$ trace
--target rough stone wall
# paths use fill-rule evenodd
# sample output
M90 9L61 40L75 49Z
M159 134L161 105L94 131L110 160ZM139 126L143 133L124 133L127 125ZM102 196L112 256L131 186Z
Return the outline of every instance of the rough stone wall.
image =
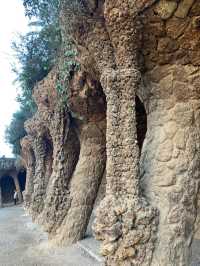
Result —
M101 182L105 168L106 160L105 135L105 97L99 83L92 79L85 73L81 72L77 74L72 83L68 102L70 110L76 118L75 121L76 132L80 143L80 150L79 159L69 185L69 197L68 201L69 207L60 229L57 231L57 235L54 240L57 243L64 243L71 244L83 238L86 231L93 208L94 203L98 193L99 186Z
M141 93L147 111L148 121L148 129L145 142L143 148L141 162L141 173L143 184L144 193L151 204L159 209L160 213L160 218L157 244L154 254L152 265L189 265L191 261L191 243L193 239L194 227L197 216L197 208L196 204L199 191L199 178L200 174L199 169L200 162L199 151L199 99L200 95L199 90L199 82L200 78L199 69L199 51L200 31L198 23L199 20L200 8L198 1L160 1L147 11L141 16L144 28L142 56L144 60L143 71L143 85L141 89Z
M77 19L73 26L75 31L74 36L79 46L80 51L86 51L80 46L85 46L93 57L96 63L94 72L98 73L106 97L107 105L107 127L106 142L107 162L106 177L107 181L106 190L106 195L97 212L97 218L94 227L95 233L97 238L103 241L101 253L107 257L107 264L112 265L123 265L127 263L135 265L148 265L151 261L155 241L156 237L157 211L149 206L143 197L139 197L139 173L138 169L139 161L139 148L137 144L135 104L136 92L139 84L140 78L137 59L137 50L140 44L139 30L140 26L136 15L147 5L143 2L136 5L135 0L132 4L125 0L123 3L116 1L106 1L104 4L104 13L98 13L102 10L100 5L95 11L100 18L95 21L95 16L91 17L83 16L82 21ZM63 18L67 17L64 11ZM84 60L86 54L80 59ZM78 31L75 29L81 29L82 31Z
M34 216L50 234L50 239L56 243L71 244L84 237L104 173L106 173L106 189L105 196L97 209L97 215L93 227L96 238L102 241L101 253L106 257L106 265L146 265L161 266L178 265L182 266L191 264L191 244L194 237L194 227L199 218L197 207L199 188L199 107L200 21L200 5L198 0L119 0L79 1L85 4L76 12L69 8L69 0L63 0L61 19L63 34L68 34L70 24L70 33L76 43L81 69L72 79L68 93L68 107L60 109L56 87L57 71L52 71L45 81L41 82L35 90L34 96L39 109L34 118L26 124L30 146L25 147L26 139L22 141L28 172L27 195L31 195L28 206ZM144 116L137 116L136 98L143 102L145 109ZM145 115L147 115L147 134L146 129ZM139 131L138 124L143 125ZM140 131L145 133L138 137ZM31 155L32 150L36 156ZM72 17L70 12L75 12Z
M94 62L92 72L97 73L105 94L107 102L107 188L105 198L100 206L94 229L98 238L103 240L102 252L107 256L107 265L188 265L190 258L190 246L193 236L194 226L197 214L196 204L199 185L199 164L198 149L199 135L198 131L199 87L199 39L200 35L199 24L199 2L191 0L130 1L94 1L87 1L87 8L72 21L72 33L80 53L80 60L91 69L91 62ZM145 104L148 119L148 130L140 163L141 173L138 172L137 165L139 158L136 140L135 122L134 105L136 93ZM152 220L144 219L141 232L137 220L140 212L136 211L136 223L133 223L134 210L141 205L142 195L152 207L144 208L143 212L148 213L147 209L151 210L149 216ZM126 219L123 220L123 215L129 208L132 225L125 231ZM63 13L63 23L69 23L67 1ZM120 209L125 204L124 210L119 213L110 211L116 206ZM156 230L156 217L159 211L159 223ZM140 237L131 236L132 231ZM143 237L149 240L144 243ZM92 58L88 61L88 54ZM140 202L134 205L135 200ZM146 235L145 225L148 231Z
M74 242L82 238L86 231L104 171L106 162L105 133L105 98L98 82L91 78L88 74L83 71L78 72L71 83L68 102L70 113L67 106L61 106L56 91L56 81L57 75L54 69L46 79L35 88L34 95L35 100L38 107L38 111L32 119L26 122L26 129L29 135L22 140L23 154L26 162L28 179L26 193L26 205L34 220L43 225L45 230L49 233L50 239L59 243ZM74 230L70 229L70 236L67 237L66 228L70 223ZM33 163L33 153L35 157L34 166ZM28 140L31 145L27 145ZM76 217L80 217L79 222Z

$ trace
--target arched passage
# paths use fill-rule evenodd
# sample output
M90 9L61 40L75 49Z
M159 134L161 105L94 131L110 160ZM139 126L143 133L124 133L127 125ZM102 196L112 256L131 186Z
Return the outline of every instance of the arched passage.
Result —
M2 203L4 204L11 203L13 201L13 197L15 188L15 186L13 178L10 176L4 175L6 176L3 176L0 180L1 193L2 199Z

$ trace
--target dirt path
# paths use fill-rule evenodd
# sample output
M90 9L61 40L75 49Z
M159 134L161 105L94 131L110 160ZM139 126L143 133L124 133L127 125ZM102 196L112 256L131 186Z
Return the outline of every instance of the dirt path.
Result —
M0 266L98 266L103 265L98 262L86 252L78 245L76 245L66 248L53 248L48 245L47 239L47 235L36 225L32 224L30 217L26 216L22 207L11 207L0 209Z

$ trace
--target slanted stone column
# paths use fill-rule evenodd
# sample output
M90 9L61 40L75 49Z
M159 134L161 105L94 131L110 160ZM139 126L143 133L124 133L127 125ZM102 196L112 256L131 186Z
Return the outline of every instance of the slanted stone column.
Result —
M44 206L44 197L46 193L45 182L45 155L46 157L45 150L45 144L43 140L43 136L40 136L40 135L35 137L34 144L34 150L36 161L35 174L34 183L34 188L32 196L32 202L31 209L33 216L34 220L42 211Z
M17 173L11 173L12 178L13 178L16 190L18 194L19 202L22 203L23 201L22 193L20 187L19 181L18 178Z
M71 244L76 242L84 237L94 205L95 201L105 168L106 160L105 137L104 133L105 131L105 120L98 122L91 122L81 125L79 129L80 131L79 137L80 139L80 151L79 160L76 166L76 168L73 174L72 179L70 186L70 192L69 196L68 203L70 207L67 214L65 219L62 224L61 229L59 233L57 241L60 243Z
M35 167L36 161L34 152L33 147L33 141L32 137L28 136L27 136L23 138L21 142L22 150L22 155L24 159L26 166L26 188L25 190L24 197L25 206L28 210L30 208L32 195L33 191L33 185L35 173Z
M69 119L67 125L65 125L63 120L59 120L58 129L60 125L66 126L65 131L66 135L63 134L65 130L59 130L56 132L61 134L54 134L54 140L53 144L54 148L54 152L53 171L50 178L49 183L47 190L44 209L41 217L41 221L46 231L50 234L50 238L55 238L56 231L61 225L70 207L69 192L70 188L69 184L78 159L79 153L79 144L78 139L76 134L73 130L69 128Z

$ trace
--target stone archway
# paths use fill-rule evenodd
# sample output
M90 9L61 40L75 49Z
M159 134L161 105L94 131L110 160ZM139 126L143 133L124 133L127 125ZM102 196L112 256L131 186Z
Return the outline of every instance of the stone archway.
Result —
M23 176L20 177L23 168L23 164L19 165L19 161L17 167L16 159L12 158L8 158L2 157L4 158L0 158L0 207L3 207L4 204L11 203L13 200L14 190L18 191L18 196L19 202L23 201L22 193L23 189L24 186L25 188L26 176L26 172L24 172Z
M13 196L15 188L15 184L13 178L9 175L5 175L1 177L0 181L1 197L1 205L7 204L12 202L13 200Z

